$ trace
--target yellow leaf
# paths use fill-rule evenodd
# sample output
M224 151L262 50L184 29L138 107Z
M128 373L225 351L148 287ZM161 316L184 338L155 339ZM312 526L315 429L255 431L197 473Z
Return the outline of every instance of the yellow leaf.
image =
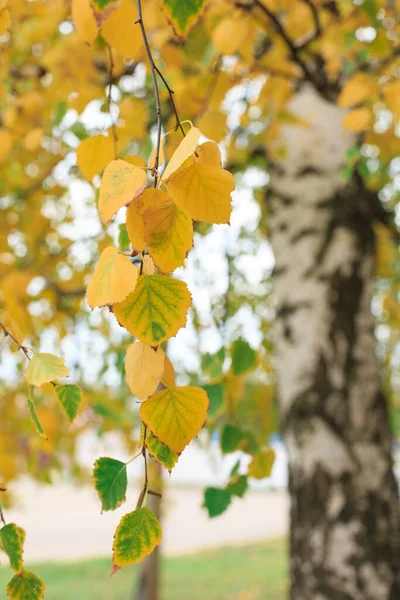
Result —
M136 284L139 274L139 270L132 264L128 258L118 253L118 250L114 246L109 246L103 250L87 289L87 300L90 307L92 308L110 305L123 300L135 289Z
M181 453L189 442L199 433L205 422L209 405L209 401L206 393L203 389L190 386L164 390L158 392L141 404L140 415L144 423L154 435L174 452Z
M191 296L185 283L181 281L165 276L155 275L143 275L139 277L135 291L122 302L113 306L113 312L119 323L140 340L148 345L155 346L176 334L180 328L186 325L187 311L191 303Z
M175 203L187 209L193 219L210 223L229 223L231 211L231 193L234 189L234 180L231 173L213 165L193 163L193 164L178 171L168 182L168 191Z
M229 17L221 21L213 31L212 38L213 43L218 53L227 55L231 55L242 50L252 36L253 28L251 17L240 14L240 16Z
M164 373L161 381L163 385L167 388L174 388L176 384L175 383L174 367L173 366L170 360L167 355L165 355L164 366Z
M4 34L6 30L7 30L11 23L11 18L9 10L5 9L0 11L0 35Z
M165 181L183 164L185 160L195 152L200 135L200 130L194 127L193 126L180 143L174 152L169 162L168 163L162 176L163 180Z
M156 189L148 190L148 207L143 211L144 231L144 237L150 253L156 265L164 272L170 272L182 265L187 254L193 243L193 227L192 220L186 211L177 205L163 192Z
M261 452L254 456L251 462L248 467L248 475L256 479L262 479L270 476L275 459L275 452L271 449L261 451Z
M400 81L394 81L383 86L383 93L386 105L393 114L396 119L400 119Z
M144 275L151 275L155 274L156 270L155 264L150 256L146 254L146 255L143 256L143 268L142 270Z
M124 157L124 161L129 163L130 164L137 167L146 167L146 162L144 158L140 156L136 155L129 155Z
M160 347L156 349L140 342L130 344L127 350L125 363L126 379L128 385L132 393L136 395L140 400L144 400L153 393L156 389L164 372L165 351Z
M44 384L60 377L65 377L68 375L69 371L65 365L64 360L50 353L36 353L28 365L25 374L25 378L28 383L35 386L40 386Z
M146 242L144 238L144 224L142 215L143 203L143 195L131 202L128 207L126 215L126 227L132 248L139 252L143 251L146 247Z
M90 0L72 0L72 16L75 27L80 37L86 42L92 44L97 37L98 33L98 29L92 6Z
M32 152L36 152L41 146L43 135L43 127L36 127L28 132L24 138L24 146L28 151Z
M19 347L21 346L24 338L25 337L17 322L7 312L0 310L0 320L3 324L13 336L17 340ZM2 331L0 327L0 335Z
M0 162L1 162L6 158L7 158L12 146L12 137L8 130L2 129L0 129Z
M106 42L110 45L120 54L127 59L138 59L143 44L142 37L139 25L135 23L137 19L137 12L134 3L130 0L122 0L121 4L112 11L103 24L101 30L102 35Z
M348 107L356 105L375 94L377 90L377 83L370 75L363 73L355 73L345 84L339 96L338 101L339 106L344 107Z
M114 146L113 141L110 137L106 137L102 135L96 135L83 140L76 149L77 161L79 168L87 180L91 181L95 175L100 174L103 170L114 157Z
M221 154L218 145L212 141L208 141L198 146L196 153L194 157L194 162L197 162L199 164L207 164L216 166L220 168L222 163L221 158Z
M107 223L118 211L121 207L128 204L136 197L141 194L146 184L146 173L141 169L133 166L122 160L115 160L108 164L103 175L100 188L98 207L103 224Z
M347 113L343 118L343 128L354 133L358 133L366 129L371 124L372 120L372 114L370 109L365 107L355 109Z
M213 111L205 113L201 116L197 123L203 135L215 141L220 142L224 138L226 131L226 115L218 111Z

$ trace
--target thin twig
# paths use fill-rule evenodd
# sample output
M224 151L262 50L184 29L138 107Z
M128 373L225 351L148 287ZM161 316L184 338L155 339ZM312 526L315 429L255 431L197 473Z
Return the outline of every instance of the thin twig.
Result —
M0 326L4 333L5 337L9 337L17 344L18 348L22 350L22 351L28 359L30 361L31 359L28 353L28 349L26 346L20 345L18 341L4 325L1 321Z
M144 426L143 443L142 447L141 452L144 458L144 469L145 467L144 484L141 493L140 493L136 507L136 510L140 509L145 499L148 492L148 475L147 460L146 445L147 426Z
M173 96L174 92L174 90L172 90L164 76L160 70L155 64L154 66L156 71L159 76L165 85L168 92L171 104L172 107L175 115L176 121L176 129L180 128L181 132L182 132L183 136L185 136L185 132L181 124L181 123L175 103Z
M154 165L153 170L153 175L155 179L154 186L156 189L158 180L158 172L160 152L162 126L160 97L155 64L152 55L146 32L143 21L142 8L141 0L137 0L138 12L138 18L136 22L140 25L141 32L152 75L154 88L154 94L156 103L157 123L157 141Z
M109 85L107 105L107 110L111 123L111 127L114 145L114 151L115 159L119 158L118 157L118 138L115 123L112 118L111 112L112 94L113 70L114 64L113 59L112 50L110 45L108 45L109 61Z

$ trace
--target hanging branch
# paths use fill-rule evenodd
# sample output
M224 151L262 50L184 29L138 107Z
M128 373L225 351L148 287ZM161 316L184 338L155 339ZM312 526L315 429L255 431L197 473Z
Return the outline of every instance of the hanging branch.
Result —
M19 344L18 340L12 335L10 331L6 328L2 322L0 322L0 327L3 331L5 338L9 337L18 347L25 355L28 359L30 361L31 359L28 353L28 347ZM0 489L0 491L5 491L3 490Z
M161 110L160 97L155 64L150 47L143 21L142 8L141 0L137 0L138 12L138 18L136 22L140 25L141 32L152 75L154 88L154 94L156 103L157 125L157 140L154 165L153 170L153 175L155 179L154 183L154 187L157 187L161 139L162 124L161 117Z

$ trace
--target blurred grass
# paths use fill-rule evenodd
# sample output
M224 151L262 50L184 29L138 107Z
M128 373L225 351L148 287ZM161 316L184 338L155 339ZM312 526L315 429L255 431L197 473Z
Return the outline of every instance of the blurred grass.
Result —
M164 559L162 565L162 600L285 600L287 596L287 568L286 545L284 540L276 540L257 545L223 548L187 556ZM133 585L136 580L137 566L120 571L110 580L111 560L100 558L67 563L43 563L35 565L27 565L28 569L44 579L46 586L45 600L133 600ZM0 598L6 597L5 588L13 574L3 560L0 570Z

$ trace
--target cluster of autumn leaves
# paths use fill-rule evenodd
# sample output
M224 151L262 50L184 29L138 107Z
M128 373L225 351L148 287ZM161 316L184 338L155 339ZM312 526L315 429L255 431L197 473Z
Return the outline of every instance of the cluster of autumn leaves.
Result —
M147 187L146 168L136 167L123 160L109 162L103 174L97 208L104 226L126 205L126 227L133 251L128 255L120 253L114 246L106 247L102 253L87 288L87 300L91 308L108 306L120 324L138 340L127 347L125 363L126 380L131 392L140 400L140 416L143 422L141 441L142 452L147 452L170 472L185 447L199 432L205 422L210 401L204 389L191 386L176 386L174 369L161 344L175 335L186 322L191 296L186 284L169 274L182 265L193 243L193 220L202 220L208 223L228 223L231 211L231 193L234 188L233 176L221 167L221 155L215 142L199 143L200 131L193 126L174 152L163 173L157 177L157 187ZM113 572L143 559L162 541L161 525L145 504L148 489L147 481L136 509L123 517L115 533L113 549ZM50 353L37 353L33 353L25 373L28 390L28 404L32 419L39 434L47 437L35 409L35 389L47 384L52 385L70 423L74 421L82 401L82 390L76 384L60 384L55 380L68 376L69 372L62 359ZM25 533L14 522L0 528L0 547L5 551L16 574L7 587L8 597L17 600L27 597L43 598L44 583L31 572L24 570L22 558ZM128 464L109 457L102 457L95 462L94 480L104 511L114 510L126 500ZM148 168L154 175L154 165Z
M205 389L189 386L176 386L173 367L160 344L173 337L186 322L191 296L186 284L170 276L171 272L182 265L193 243L193 219L212 223L228 223L231 211L231 193L234 188L233 176L222 168L219 147L212 141L199 145L200 131L192 126L174 152L163 173L156 177L157 187L147 188L146 170L122 160L111 161L105 169L100 187L98 209L104 226L123 206L127 206L126 227L132 248L129 256L122 254L112 245L104 249L88 286L87 299L91 308L108 306L120 324L138 340L128 347L125 361L126 381L131 391L140 401L140 416L144 425L143 445L154 458L170 471L186 446L199 432L205 422L209 403ZM136 510L124 516L115 534L113 559L114 571L138 561L151 552L161 540L161 527L156 518L146 507L141 506L142 499ZM127 479L126 463L104 456L96 462L94 473L95 484L104 510L113 510L126 500Z

